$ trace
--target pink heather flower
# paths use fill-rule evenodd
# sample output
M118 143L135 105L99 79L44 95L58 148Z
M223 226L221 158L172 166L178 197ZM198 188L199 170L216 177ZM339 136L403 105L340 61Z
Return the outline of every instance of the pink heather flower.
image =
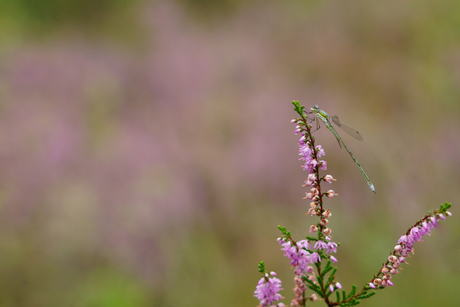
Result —
M304 146L299 148L299 155L301 156L298 160L308 161L311 160L310 151L309 147L308 146Z
M309 274L313 274L314 272L314 268L310 266L308 266L305 272L305 273Z
M322 170L327 170L327 162L323 160L320 161L320 167L318 167Z
M306 290L306 286L303 282L302 278L298 277L300 276L295 276L294 279L296 287L296 290L301 290L305 291Z
M311 225L309 229L309 232L312 233L318 231L318 227L315 225Z
M313 160L312 151L308 142L305 142L306 138L304 134L300 139L299 142L299 155L302 157L298 160L304 160L306 164L304 164L302 169L310 171L308 172L313 172L314 168L318 165L318 163L314 158Z
M401 251L400 254L401 256L406 257L408 256L410 251L412 250L410 249L406 247L406 248Z
M368 286L371 288L376 289L375 285L372 283L368 283Z
M254 297L256 297L260 302L259 306L263 307L272 305L275 302L279 301L283 297L278 292L284 289L281 286L281 280L275 277L270 278L267 273L266 276L262 277L259 281L255 291ZM271 275L276 277L276 273L272 272Z
M328 190L326 195L328 198L332 198L334 196L339 194L335 194L333 190Z
M305 275L307 270L309 270L310 267L308 265L308 259L306 258L304 258L302 262L299 266L295 267L294 272L295 275L297 276L301 276Z
M399 239L398 244L404 244L401 254L412 251L412 247L415 241L422 241L422 237L426 234L431 235L431 231L437 224L436 216L432 216L422 221L421 227L417 226L412 227L409 231L409 235L404 235Z
M312 159L310 160L305 163L304 170L309 170L310 172L314 170L314 168L318 165L318 161L314 159Z
M430 224L432 225L432 229L433 228L437 226L437 220L435 216L431 216L431 222Z
M310 144L307 140L306 132L304 131L301 136L299 140L299 155L302 157L298 159L306 161L303 166L302 166L304 170L308 170L311 174L319 163L319 169L325 170L327 169L327 165L326 161L322 160L318 162L315 158L318 158L325 155L325 152L321 145L317 145L313 152L312 148L310 148ZM300 124L297 123L295 132L296 134L302 129ZM312 180L307 180L307 186L310 186L315 182ZM327 180L333 180L329 176Z
M322 216L326 218L330 218L332 214L331 213L329 209L328 209L322 213Z
M334 242L328 242L327 245L326 249L326 253L330 253L332 252L336 253L337 252L337 248L338 244Z
M320 262L321 260L321 259L318 253L316 252L315 252L311 254L309 258L310 262L315 263Z
M427 232L426 233L430 235L430 233L431 229L426 220L424 220L422 221L422 225L423 229Z
M321 145L317 145L316 148L317 152L317 156L318 158L325 155L325 152Z
M303 240L296 243L296 246L293 246L291 241L283 242L285 241L279 243L284 247L281 249L285 251L285 256L291 260L289 263L295 267L295 274L300 276L304 274L311 268L307 265L311 263L316 259L315 257L311 258L310 252L307 251L312 248L310 244L307 240Z
M335 262L335 263L339 261L333 256L331 256L329 257L331 261Z
M299 140L299 155L303 156L302 157L301 160L306 160L311 159L311 150L308 143L305 142L305 136L302 136Z
M414 226L416 227L411 228L410 233L410 238L414 241L421 241L422 236L424 235L421 230L418 226Z
M297 123L295 128L294 133L297 135L300 131L301 133L301 126ZM290 122L293 123L295 123L298 122L294 119Z
M285 252L284 256L290 259L291 260L290 264L296 266L297 266L299 261L299 257L297 249L297 247L291 245L291 241L289 241L285 242L283 241L279 243L281 244L283 248L281 249L285 251Z
M322 218L320 224L322 226L326 226L328 224L328 220L324 218Z
M294 132L296 135L301 132L301 127L298 123L295 128Z
M327 248L327 243L323 241L319 240L315 243L314 247L315 249L322 250Z
M333 285L331 284L330 283L329 288L330 292L333 292L335 290Z
M311 172L308 176L308 178L306 182L305 180L305 185L308 186L312 186L316 184L316 174L312 173Z
M302 240L297 242L297 246L300 248L304 248L308 250L311 250L312 249L310 244L308 240Z
M311 300L313 301L317 301L319 298L317 294L312 294L310 297Z
M398 241L398 244L404 243L406 245L409 239L410 238L406 235L404 235L400 237Z
M388 280L387 282L389 286L394 286L394 284L390 281L392 280Z
M393 263L399 259L395 256L394 255L390 255L388 258L388 260L392 263Z
M331 175L327 175L323 177L324 181L328 183L332 183L332 181L336 181L336 179L334 179Z
M295 299L291 301L291 306L299 306L302 301L303 303L303 295L305 291L307 288L304 282L303 281L299 276L295 276L294 280L295 282L294 295L295 293Z
M338 282L336 282L335 285L336 288L341 289L342 289L342 287L340 283Z

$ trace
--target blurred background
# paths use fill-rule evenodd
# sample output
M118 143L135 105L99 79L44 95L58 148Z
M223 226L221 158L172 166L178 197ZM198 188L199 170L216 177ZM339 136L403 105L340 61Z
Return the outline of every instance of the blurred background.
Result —
M318 143L324 146L329 173L339 180L330 186L340 195L326 203L333 213L330 224L334 241L340 242L337 279L348 292L352 284L363 285L376 274L401 235L420 218L446 201L453 203L453 217L441 223L431 236L415 245L416 253L393 280L395 285L362 302L361 306L453 306L460 277L460 230L457 206L460 166L460 1L370 0L218 0L46 0L10 0L0 4L0 306L257 306L258 302L252 295L259 277L256 266L261 260L284 281L285 304L292 300L293 274L275 239L280 235L276 225L286 226L296 240L304 238L315 218L305 216L308 206L302 185L307 174L301 170L292 118L296 117L290 101L298 100L309 109L314 104L362 133L364 143L341 134L375 185L377 194L373 195L355 164L324 127L315 133Z

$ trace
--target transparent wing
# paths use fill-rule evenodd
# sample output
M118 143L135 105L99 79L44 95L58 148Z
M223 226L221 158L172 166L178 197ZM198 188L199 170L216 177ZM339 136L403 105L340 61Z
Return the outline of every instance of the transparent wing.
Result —
M331 120L339 127L348 134L357 140L362 141L363 139L359 132L350 127L347 126L340 123L339 118L336 116L330 116Z

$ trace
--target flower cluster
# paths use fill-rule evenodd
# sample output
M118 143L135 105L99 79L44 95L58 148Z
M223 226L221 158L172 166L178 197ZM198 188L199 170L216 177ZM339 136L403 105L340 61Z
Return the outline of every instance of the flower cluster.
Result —
M294 276L295 286L294 291L295 295L295 299L291 302L291 306L298 306L303 300L304 302L303 294L307 288L303 280L303 276L314 284L319 285L315 272L315 264L319 264L323 258L329 258L332 262L337 262L337 260L334 256L326 254L332 253L336 253L338 244L334 242L329 242L327 243L321 240L317 240L313 247L308 240L303 240L295 242L288 233L285 237L278 238L278 242L282 245L282 250L286 253L283 255L290 259L290 263L294 268L295 278ZM331 292L341 288L341 284L337 282L330 282L329 287ZM316 294L310 297L311 300L318 296Z
M392 275L398 274L401 263L407 263L406 259L410 252L414 253L413 244L422 240L423 235L431 235L431 230L437 226L438 221L446 219L445 215L452 216L451 212L447 211L448 206L441 206L441 210L436 210L433 214L429 214L409 229L406 234L405 234L399 238L398 243L395 247L393 253L388 258L386 263L384 264L379 273L368 285L370 287L374 289L378 287L394 286L390 279L391 279Z
M333 190L329 190L322 195L320 182L333 183L331 182L336 180L329 174L322 177L319 176L319 170L327 170L327 163L323 160L318 159L326 154L321 145L315 146L314 142L315 140L311 134L311 126L307 123L304 117L300 119L294 119L290 122L296 123L295 134L301 134L298 144L299 144L299 155L302 157L298 159L304 161L303 169L309 172L307 179L305 182L304 186L311 187L310 191L306 193L305 199L311 200L310 206L309 215L323 217L320 229L326 235L330 235L331 230L325 227L331 214L329 210L324 211L322 207L322 198L324 194L327 198L331 198L336 195ZM314 232L318 230L315 224L310 227L310 232Z
M290 259L290 264L294 267L294 271L296 276L301 276L307 273L312 274L314 269L308 265L321 261L321 258L318 252L312 252L312 248L310 244L307 240L303 240L296 242L286 237L281 237L277 239L282 246L282 250L286 253L283 255Z
M278 301L283 298L278 292L283 289L281 287L281 280L275 277L276 273L274 272L269 273L271 274L265 273L265 276L260 279L256 288L254 296L260 301L259 307L273 306L282 307L286 306L282 302L275 305L272 304Z
M309 128L305 129L305 126L302 126L303 122L297 122L297 124L295 132L296 134L301 133L302 135L299 141L299 155L302 157L298 160L303 160L305 164L301 167L305 170L309 170L310 174L314 174L318 167L323 170L327 170L327 165L326 161L322 160L318 161L317 158L325 155L324 150L321 145L314 147L311 142L309 142L307 138L307 134L310 133ZM316 180L312 181L310 186L313 186L316 182ZM297 120L293 120L294 123Z

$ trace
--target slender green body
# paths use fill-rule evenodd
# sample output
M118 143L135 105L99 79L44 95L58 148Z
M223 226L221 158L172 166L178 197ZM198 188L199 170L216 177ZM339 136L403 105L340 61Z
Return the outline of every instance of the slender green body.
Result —
M315 119L317 124L317 128L319 128L319 120L321 120L326 126L335 136L338 142L340 147L343 145L360 170L366 180L368 185L372 192L376 193L374 186L367 175L364 170L348 148L345 144L341 138L332 126L330 120L331 120L338 126L353 137L359 140L362 140L362 138L358 132L351 128L340 123L337 117L335 116L332 117L322 110L319 109L317 105L313 105L310 113L314 113Z

